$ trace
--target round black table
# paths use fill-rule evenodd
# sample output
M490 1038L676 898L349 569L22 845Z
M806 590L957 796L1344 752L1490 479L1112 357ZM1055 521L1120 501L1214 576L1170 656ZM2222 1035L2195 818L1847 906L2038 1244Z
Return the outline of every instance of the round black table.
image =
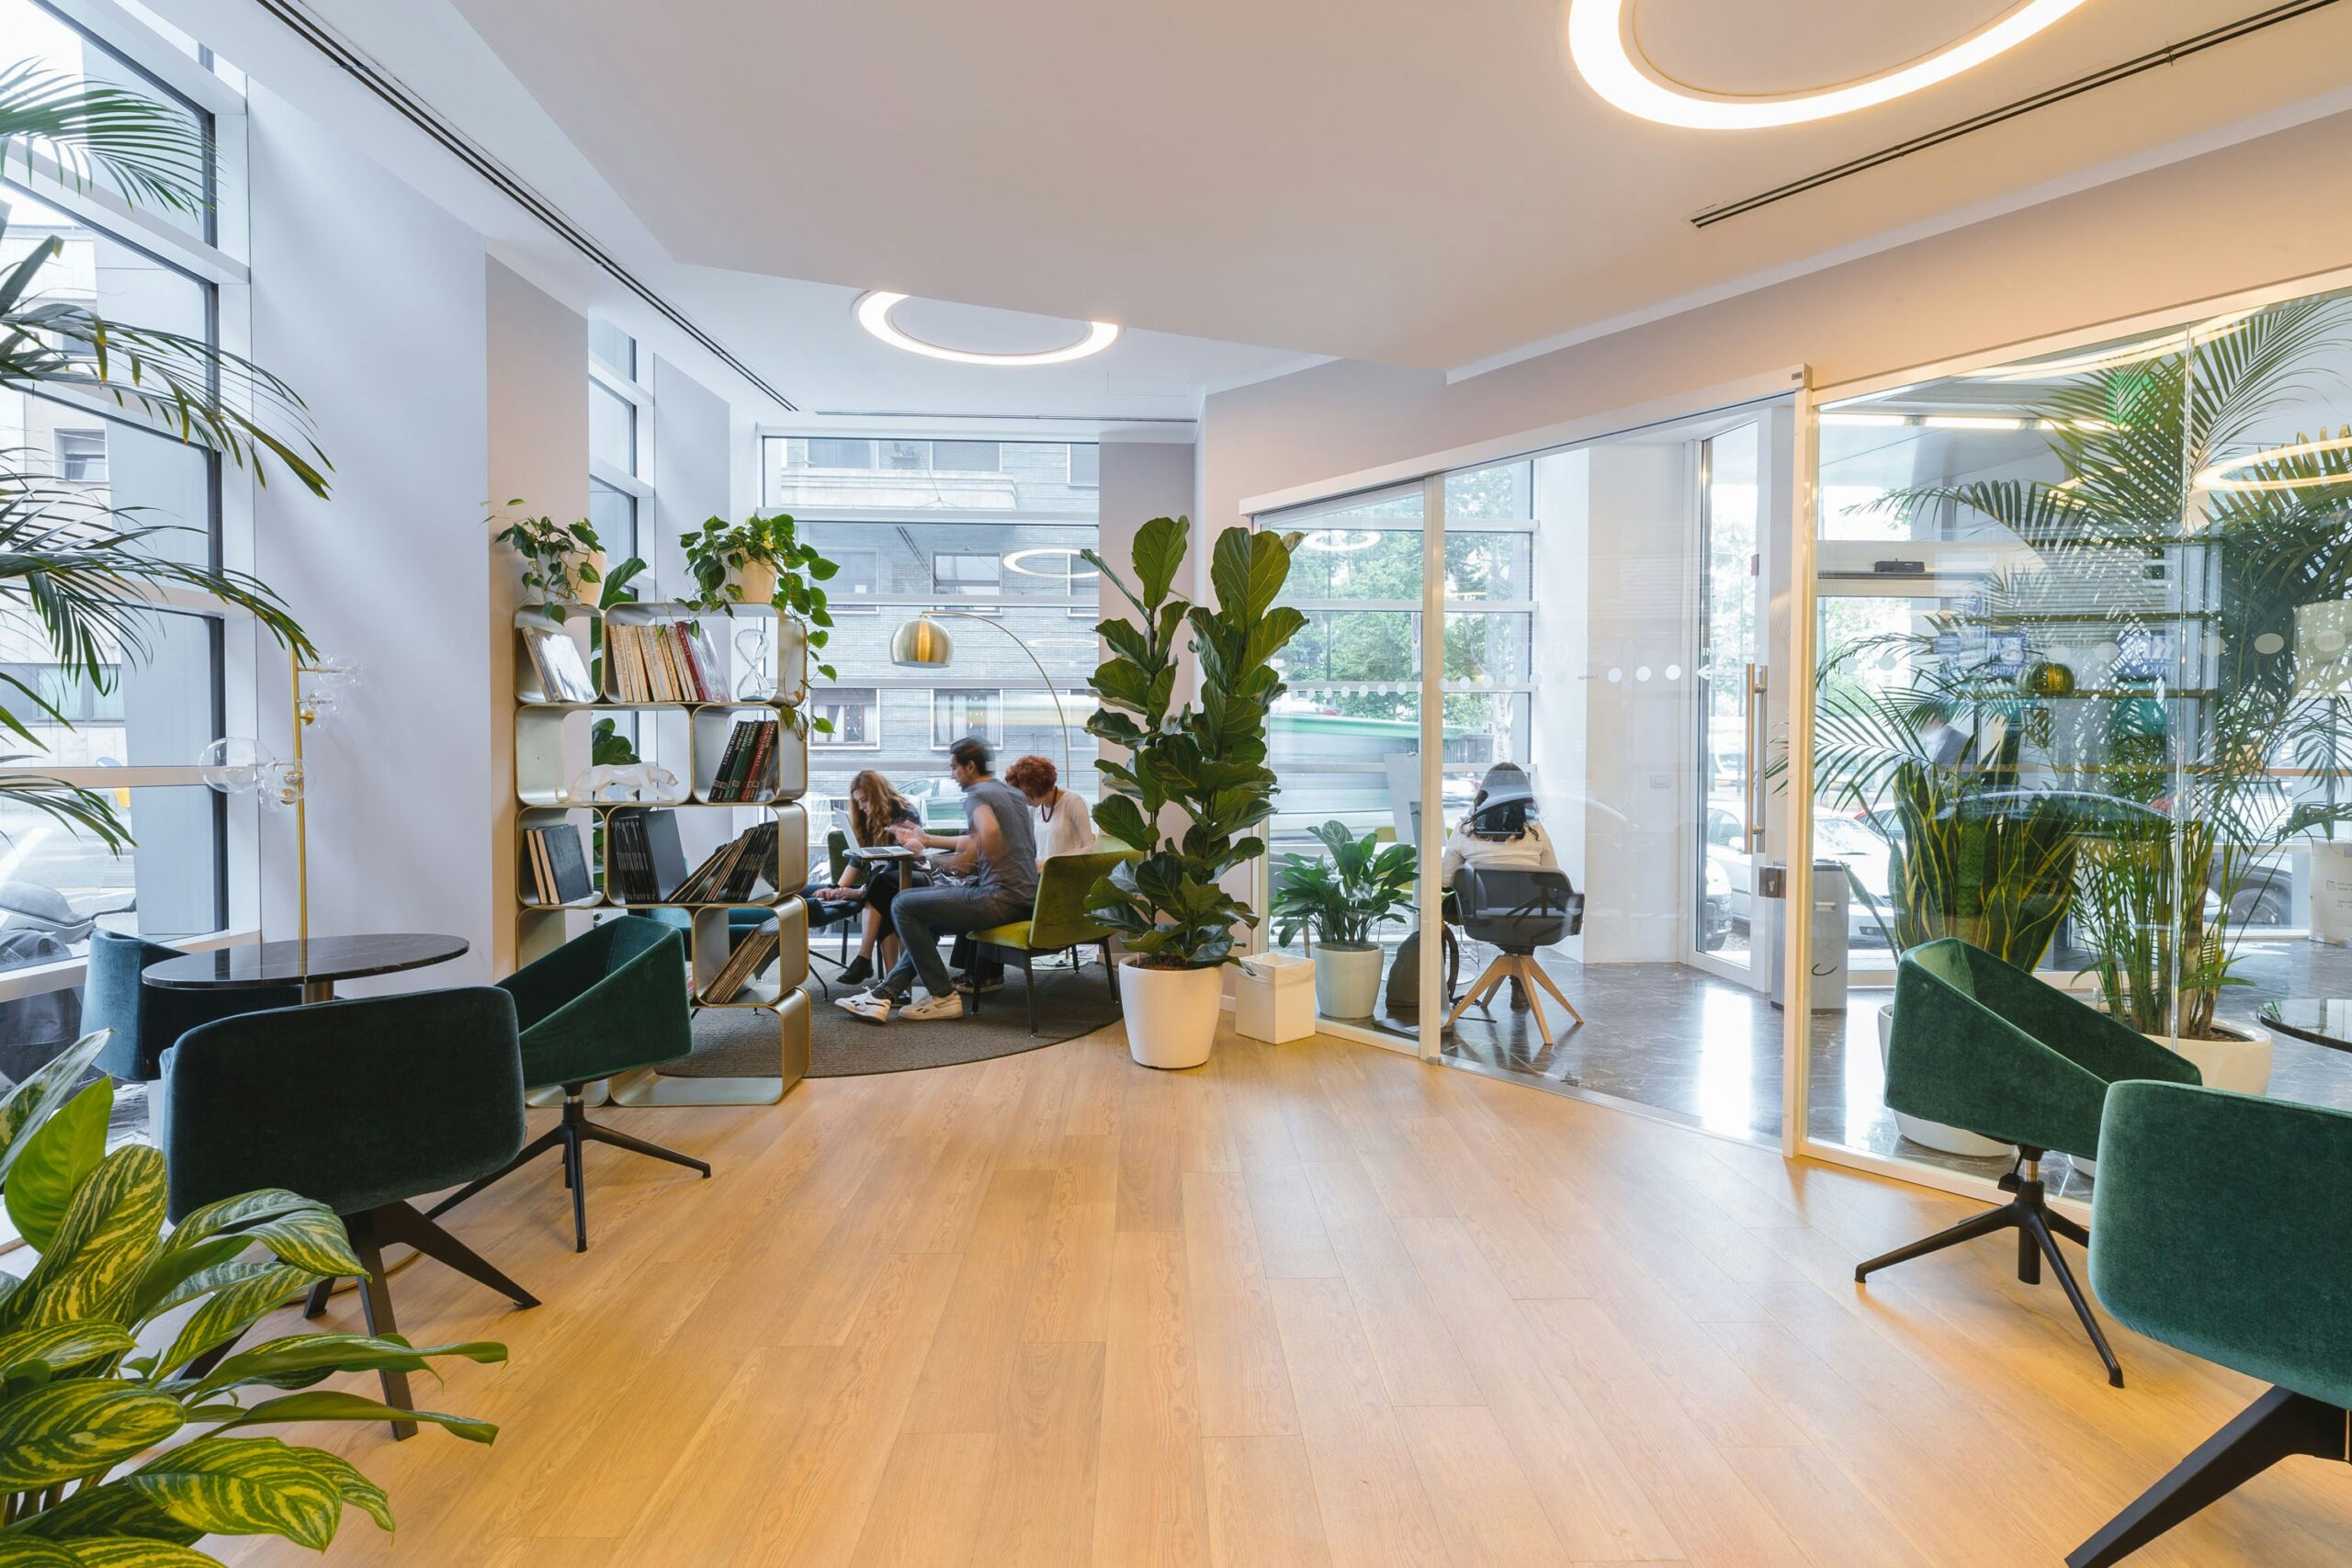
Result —
M2259 1010L2259 1021L2275 1031L2340 1051L2352 1052L2352 998L2290 998L2264 1004Z
M146 985L180 989L250 988L300 983L305 1003L332 999L335 982L422 967L455 959L469 952L469 943L460 937L430 933L383 933L247 944L168 959L144 969L141 978Z

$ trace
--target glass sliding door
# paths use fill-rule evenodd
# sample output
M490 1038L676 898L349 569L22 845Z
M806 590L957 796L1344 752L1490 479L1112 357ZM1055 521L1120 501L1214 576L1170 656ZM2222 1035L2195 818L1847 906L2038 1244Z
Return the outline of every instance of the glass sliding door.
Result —
M1758 601L1762 558L1758 536L1758 453L1761 427L1748 423L1698 442L1701 559L1699 643L1693 668L1700 728L1698 741L1704 786L1695 800L1698 885L1692 895L1691 945L1704 966L1736 975L1747 973L1757 946L1756 869L1762 858L1769 801L1764 758L1770 743L1764 698L1769 685Z
M1425 487L1418 482L1399 490L1262 518L1261 525L1302 533L1281 602L1301 610L1307 623L1277 660L1289 689L1270 718L1270 763L1281 780L1276 816L1268 828L1268 945L1317 961L1318 1013L1326 1023L1408 1051L1419 1049L1418 1016L1394 1008L1390 969L1416 921L1410 887L1384 911L1351 912L1335 889L1335 845L1375 845L1351 852L1377 857L1392 845L1418 846L1423 716Z
M2001 1147L1885 1107L1882 1062L1893 955L1939 937L1958 937L2039 975L2196 1063L2209 1085L2352 1107L2352 1057L2267 1031L2260 1010L2287 998L2352 996L2343 857L2352 743L2342 717L2352 636L2352 436L2327 436L2352 419L2352 300L2320 295L1830 399L1818 419L1813 860L1870 919L1855 923L1849 993L1811 998L1808 1133L1815 1145L1984 1177L2007 1168ZM2083 1196L2091 1176L2062 1157L2044 1165L2055 1190Z

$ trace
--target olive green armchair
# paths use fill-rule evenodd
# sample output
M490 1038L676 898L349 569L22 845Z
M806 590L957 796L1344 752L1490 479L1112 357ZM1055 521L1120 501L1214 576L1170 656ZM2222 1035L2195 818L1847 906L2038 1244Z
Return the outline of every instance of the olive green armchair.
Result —
M1857 1283L1876 1270L2003 1230L2018 1231L2018 1278L2037 1285L2046 1258L2117 1388L2123 1385L2122 1371L2056 1242L2057 1235L2087 1247L2090 1235L2080 1224L2048 1207L2039 1162L2052 1149L2092 1159L2100 1155L2100 1118L2111 1083L2143 1078L2196 1085L2200 1077L2195 1066L2030 974L1955 938L1911 948L1899 960L1883 1100L1891 1109L2018 1145L2018 1163L1999 1185L2015 1195L2010 1202L1857 1267Z
M1087 897L1097 882L1122 863L1140 858L1136 851L1104 840L1113 846L1090 853L1050 857L1042 863L1038 887L1030 918L972 932L971 942L981 952L992 951L1019 964L1024 976L1029 1033L1037 1034L1034 955L1067 951L1077 964L1076 949L1088 944L1099 945L1114 1008L1118 1005L1118 987L1110 946L1113 931L1090 919L1085 912ZM969 1004L975 1016L979 1010L980 998L976 990Z
M2346 1354L2347 1324L2352 1324L2352 1251L2346 1245L2343 1216L2352 1212L2352 1112L2169 1083L2120 1083L2107 1096L2094 1204L2091 1278L2109 1313L2141 1333L2272 1385L2263 1395L2070 1556L2069 1568L2108 1568L2289 1456L2352 1460L2352 1358Z

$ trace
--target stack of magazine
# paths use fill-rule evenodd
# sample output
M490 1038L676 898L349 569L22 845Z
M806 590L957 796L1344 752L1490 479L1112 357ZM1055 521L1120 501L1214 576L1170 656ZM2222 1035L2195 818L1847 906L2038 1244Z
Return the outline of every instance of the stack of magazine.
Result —
M776 866L777 824L772 820L759 823L714 852L707 860L676 884L667 901L678 903L747 903L752 901L763 880L773 885Z
M605 652L611 667L612 683L620 701L628 703L713 702L726 700L725 683L716 652L697 624L683 619L660 623L609 623L605 628Z
M764 970L777 956L781 937L778 923L772 920L739 937L721 968L703 991L703 1000L713 1004L731 1001L752 977Z
M598 697L578 645L568 633L558 627L527 626L521 633L539 682L542 700L549 703L591 704Z
M686 901L675 894L687 880L674 813L667 810L635 808L613 812L607 829L606 889L615 901L626 904L647 904Z

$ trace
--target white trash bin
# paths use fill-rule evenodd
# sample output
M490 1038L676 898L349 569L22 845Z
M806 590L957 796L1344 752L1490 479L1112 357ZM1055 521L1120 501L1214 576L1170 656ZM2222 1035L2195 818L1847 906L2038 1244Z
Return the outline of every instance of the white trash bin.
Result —
M1313 962L1288 953L1273 953L1246 956L1238 963L1241 973L1237 982L1236 1029L1238 1035L1279 1044L1305 1038L1315 1032L1316 999Z

